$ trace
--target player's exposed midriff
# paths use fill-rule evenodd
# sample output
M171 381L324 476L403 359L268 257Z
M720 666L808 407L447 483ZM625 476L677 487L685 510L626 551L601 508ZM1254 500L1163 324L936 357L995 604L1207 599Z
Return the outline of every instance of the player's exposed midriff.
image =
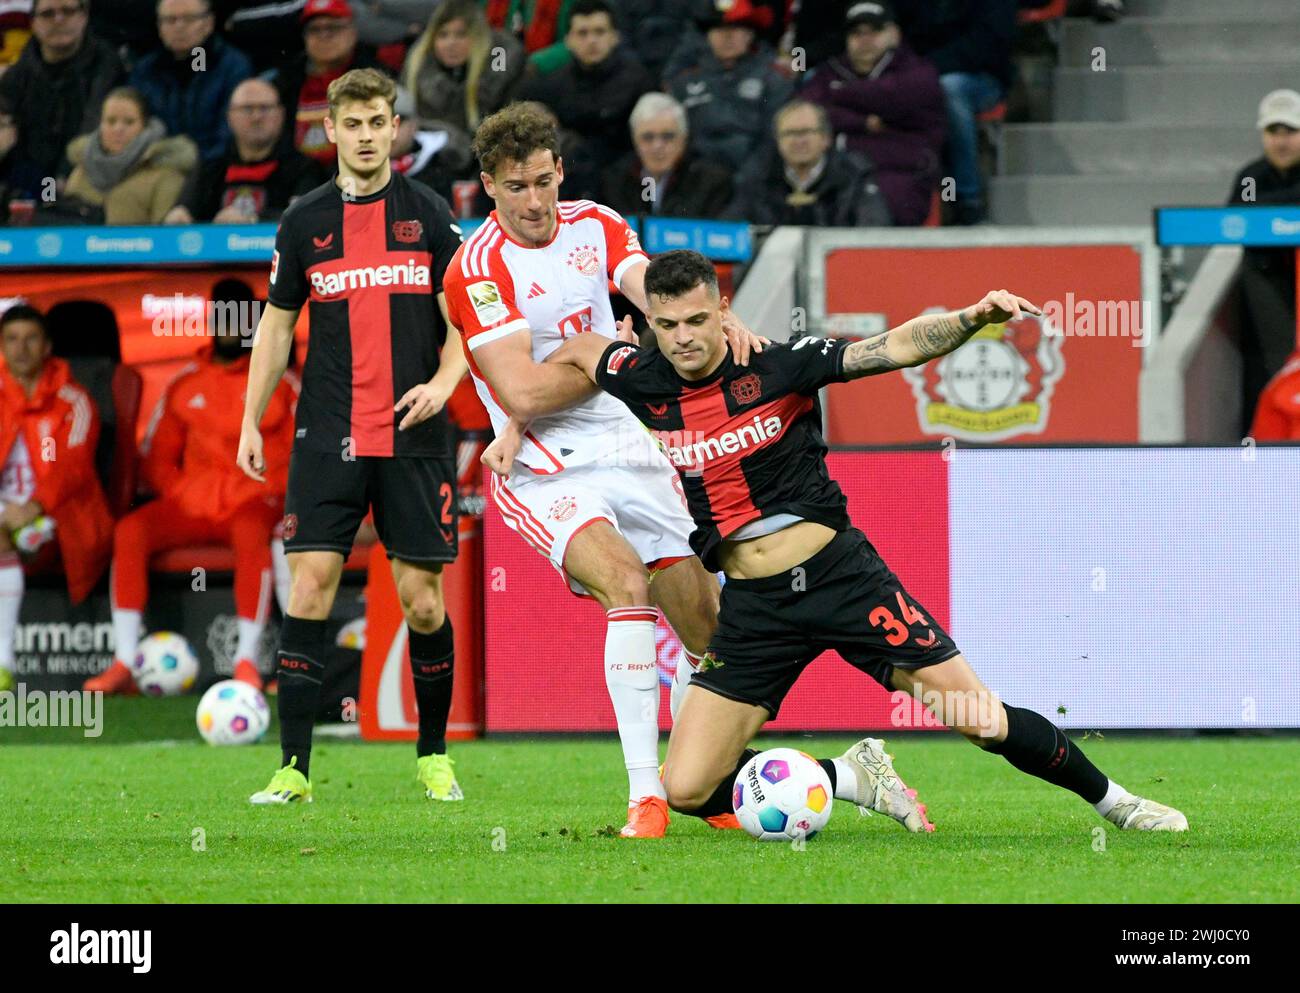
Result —
M802 521L774 533L742 541L722 541L718 556L724 572L731 579L758 579L785 572L806 561L829 544L838 532L822 524L809 521Z

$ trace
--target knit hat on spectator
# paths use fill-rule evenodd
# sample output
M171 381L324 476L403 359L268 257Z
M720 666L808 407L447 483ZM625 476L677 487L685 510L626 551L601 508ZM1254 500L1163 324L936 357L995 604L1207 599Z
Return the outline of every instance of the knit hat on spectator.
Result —
M869 2L860 2L852 4L846 12L845 27L848 31L861 24L869 24L874 30L879 30L888 24L897 22L897 17L892 7L889 3L876 0L869 0Z
M1267 94L1262 100L1259 106L1257 128L1263 130L1274 124L1282 124L1290 128L1300 130L1300 93L1290 89L1278 89Z
M743 26L759 31L765 30L771 25L772 11L766 7L757 7L749 0L709 0L701 5L701 13L696 16L696 23L700 30L704 31L723 26Z
M300 16L300 22L305 23L316 16L325 16L346 19L353 19L353 12L348 0L308 0Z

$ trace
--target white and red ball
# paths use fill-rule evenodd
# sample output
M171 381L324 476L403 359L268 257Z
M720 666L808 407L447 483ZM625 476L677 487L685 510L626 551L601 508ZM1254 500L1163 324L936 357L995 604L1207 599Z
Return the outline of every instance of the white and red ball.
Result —
M187 640L177 633L164 631L150 634L141 641L130 670L141 693L150 696L178 696L192 689L199 674L199 661Z
M790 748L776 748L762 752L750 760L738 774L733 786L733 809L742 827L756 839L768 841L785 841L811 838L826 825L832 810L833 793L828 775L815 758L804 752Z
M247 683L236 680L225 680L212 684L201 698L196 714L196 722L200 735L211 745L238 745L255 743L265 734L270 722L270 710L265 698L259 690Z

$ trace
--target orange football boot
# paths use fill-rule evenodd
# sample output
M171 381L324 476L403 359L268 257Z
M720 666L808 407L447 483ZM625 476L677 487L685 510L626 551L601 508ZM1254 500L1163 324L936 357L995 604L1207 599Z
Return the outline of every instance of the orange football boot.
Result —
M97 676L91 677L83 683L83 692L101 692L107 695L116 695L133 696L139 693L132 673L128 666L116 658L111 665Z
M233 679L247 683L260 691L263 687L263 680L255 664L250 659L240 659L234 668Z
M663 838L669 823L669 812L666 800L653 796L647 796L630 804L628 810L628 822L619 835L624 838Z
M704 818L705 822L710 826L716 829L720 830L743 829L734 813L732 814L721 814Z

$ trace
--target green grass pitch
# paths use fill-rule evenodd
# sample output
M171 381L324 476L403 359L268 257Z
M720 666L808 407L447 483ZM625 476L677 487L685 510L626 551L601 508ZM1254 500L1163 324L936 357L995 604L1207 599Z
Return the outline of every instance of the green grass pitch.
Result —
M741 832L718 832L689 817L675 817L666 840L629 842L613 837L621 823L624 779L614 738L497 738L451 746L468 799L462 805L429 802L415 780L412 746L319 740L313 758L315 804L288 808L252 808L245 802L278 765L273 745L217 749L202 744L192 730L192 701L109 701L103 738L82 742L76 730L0 729L0 902L532 902L734 902L1274 902L1300 899L1300 739L1293 737L1091 737L1083 745L1096 764L1130 789L1178 806L1192 825L1185 835L1120 833L1081 802L948 735L887 735L900 774L921 793L939 830L931 836L910 835L885 817L861 817L851 804L838 802L827 830L803 847L755 842ZM851 736L765 737L761 745L793 744L820 756L840 754ZM175 742L130 740L141 726Z

